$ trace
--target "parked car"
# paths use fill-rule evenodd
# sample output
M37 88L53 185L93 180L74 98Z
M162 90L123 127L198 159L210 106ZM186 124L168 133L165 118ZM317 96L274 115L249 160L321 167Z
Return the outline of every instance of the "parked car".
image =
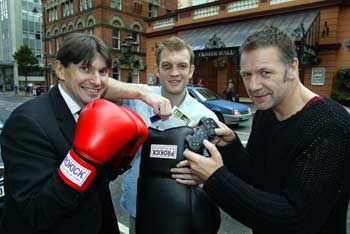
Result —
M1 144L0 147L0 218L2 215L2 211L5 197L4 184L4 164L1 155ZM0 118L0 135L2 130L4 123Z
M225 123L227 125L238 125L240 122L247 121L252 115L251 109L248 105L222 99L221 97L211 90L207 88L203 87L195 86L187 86L187 89L190 95L200 102L215 113L220 121Z

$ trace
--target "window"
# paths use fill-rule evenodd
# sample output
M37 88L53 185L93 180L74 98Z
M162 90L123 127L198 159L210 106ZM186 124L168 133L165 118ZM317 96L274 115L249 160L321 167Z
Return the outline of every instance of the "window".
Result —
M112 48L116 49L120 49L120 30L117 28L113 28L112 31Z
M69 25L68 28L68 32L72 32L74 29L73 25Z
M122 9L122 0L111 0L111 2L110 6L113 8L120 10Z
M52 44L51 40L48 40L48 47L49 55L52 55Z
M89 19L88 22L88 27L92 27L94 24L94 20L93 19Z
M59 34L58 30L55 30L54 35L55 38L56 52L59 50L59 35L57 34Z
M38 30L35 34L35 39L37 40L41 40L41 32L39 31Z
M52 22L58 19L57 8L58 7L55 7L49 10L48 11L49 16L48 21L51 22Z
M80 31L82 31L84 27L82 22L79 22L77 26L77 30Z
M135 40L138 44L137 49L136 47L136 52L139 52L140 50L140 40L139 33L137 32L133 32L133 34L132 35Z
M87 25L88 29L89 27L88 31L90 35L93 35L94 34L94 30L93 26L94 24L94 20L93 19L89 19Z
M80 0L80 11L82 11L86 10L90 8L92 8L92 0Z
M141 2L135 1L134 4L134 11L139 14L143 13L142 12L142 6L143 6Z
M120 80L120 68L118 63L116 61L113 65L113 72L112 77L117 80Z
M68 2L62 4L63 12L63 17L69 16L74 14L73 1L71 0L70 1L66 1Z
M158 15L158 6L150 4L149 5L149 16L150 18L155 17L159 16Z

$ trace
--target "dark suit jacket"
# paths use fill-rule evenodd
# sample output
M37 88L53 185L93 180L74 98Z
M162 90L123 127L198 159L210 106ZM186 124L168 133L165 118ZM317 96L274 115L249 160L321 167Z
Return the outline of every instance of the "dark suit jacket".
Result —
M64 183L57 174L57 170L72 145L74 135L75 121L56 85L47 93L23 104L14 111L6 122L0 138L2 146L2 155L5 166L5 190L6 198L0 233L5 234L10 233L19 234L42 234L74 233L92 234L101 233L105 234L114 233L119 233L116 217L114 212L109 189L109 175L105 169L101 171L86 191L80 192L73 189Z

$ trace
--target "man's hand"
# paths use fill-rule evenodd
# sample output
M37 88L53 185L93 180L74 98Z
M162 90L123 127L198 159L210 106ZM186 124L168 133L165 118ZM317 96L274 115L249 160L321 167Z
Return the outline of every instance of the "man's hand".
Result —
M116 102L120 101L122 99L139 99L152 107L155 114L159 116L160 118L165 119L172 114L172 109L171 104L169 100L142 87L142 85L133 84L131 83L127 83L113 79L114 78L108 78L108 87L106 91L103 96L103 98Z
M215 120L215 121L218 126L218 128L215 128L215 136L209 140L215 145L220 146L224 146L230 144L236 137L236 136L232 129L231 130L228 126L221 122L217 120ZM200 121L195 121L191 127L195 128L198 127Z
M169 117L172 113L172 109L170 101L166 98L147 90L143 90L141 93L140 98L142 101L151 106L152 106L154 114L159 116L161 119L165 119Z
M199 177L195 176L197 175L192 174L191 169L187 160L182 160L184 161L180 161L176 166L176 168L172 168L171 170L172 176L172 178L176 179L176 181L182 184L189 185L198 185L202 183L202 182Z
M219 168L223 166L223 161L221 156L214 144L213 144L206 140L203 141L204 145L207 149L210 155L211 156L207 157L197 154L193 152L188 149L185 150L183 154L191 168L191 173L198 177L203 181L207 181L210 176Z
M210 141L214 144L218 146L224 146L230 144L236 137L236 136L233 130L223 123L219 121L216 121L218 128L215 129L215 135L213 139Z

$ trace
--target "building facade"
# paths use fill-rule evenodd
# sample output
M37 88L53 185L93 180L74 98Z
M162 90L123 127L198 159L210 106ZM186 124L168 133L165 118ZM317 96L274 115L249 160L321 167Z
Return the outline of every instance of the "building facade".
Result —
M0 83L3 90L11 90L15 86L19 87L24 85L25 79L21 74L18 74L18 69L13 56L19 47L20 48L24 44L31 48L38 60L39 65L43 65L44 59L42 40L42 22L40 2L37 0L23 0L19 1L7 0L0 0L0 33L1 37L0 50ZM37 83L44 83L44 77L40 74L36 74L28 77L28 82Z
M45 35L44 41L45 45L46 63L48 68L48 84L52 85L57 83L53 73L53 62L60 45L67 34L75 32L93 34L101 38L107 45L111 49L113 60L111 75L116 79L128 82L139 83L146 83L146 40L145 35L148 24L147 20L160 15L165 15L176 10L177 4L177 0L90 0L42 0ZM129 40L132 36L131 45L136 45L134 51L123 52L123 43Z
M298 51L298 57L301 62L300 73L301 81L310 89L323 96L330 96L335 76L339 68L350 68L350 25L350 0L231 0L209 1L191 1L179 1L179 9L175 11L148 20L146 52L146 68L152 68L155 61L154 51L158 43L172 36L179 36L188 42L195 51L195 64L196 68L193 83L202 80L205 86L221 94L231 81L234 85L234 95L242 97L247 96L239 75L239 59L238 48L248 35L265 26L276 26L287 32L295 41ZM147 69L147 78L153 81L154 71ZM204 2L202 5L197 2Z

